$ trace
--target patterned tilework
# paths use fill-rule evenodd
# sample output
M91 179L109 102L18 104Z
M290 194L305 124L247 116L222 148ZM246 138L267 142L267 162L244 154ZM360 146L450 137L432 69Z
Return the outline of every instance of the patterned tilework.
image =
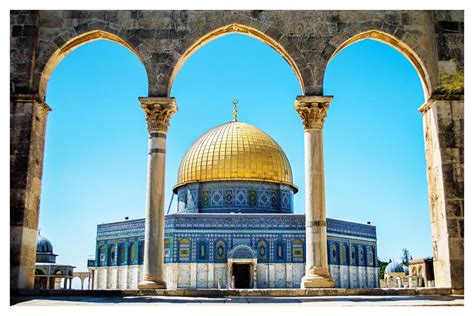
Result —
M97 225L97 239L106 238L108 239L113 237L128 236L143 236L144 234L145 223L145 219L138 219L134 220L131 220L112 223L102 224Z
M223 206L223 190L219 189L217 189L211 191L211 206L214 207L219 207Z
M293 213L293 192L289 186L272 183L259 182L253 181L222 181L220 182L208 182L188 184L179 188L177 193L178 199L177 207L179 213L228 213L232 212L249 213Z
M304 254L304 244L303 240L299 239L294 239L292 242L292 256L293 262L303 262Z
M180 262L227 262L227 254L236 247L243 246L251 247L257 256L258 262L305 262L305 215L293 214L170 214L165 217L165 263ZM374 226L331 219L327 219L328 243L328 263L337 265L366 266L373 267L377 265L377 244ZM139 219L98 225L96 252L96 266L131 265L143 263L144 229L145 223L144 219ZM127 251L123 256L121 251Z
M291 208L291 201L290 196L291 192L287 191L282 191L281 194L281 208L285 210L287 210Z
M248 194L246 189L236 189L235 192L236 192L235 197L235 205L238 207L243 206L247 206L248 200Z
M270 208L271 204L270 190L259 190L258 195L258 206L261 207L266 208Z
M225 191L224 202L226 206L230 206L235 204L234 201L234 191L232 189L228 189L226 190Z

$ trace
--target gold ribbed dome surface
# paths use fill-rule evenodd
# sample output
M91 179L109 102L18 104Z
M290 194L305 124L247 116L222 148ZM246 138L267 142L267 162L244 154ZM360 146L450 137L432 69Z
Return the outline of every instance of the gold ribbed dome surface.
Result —
M178 175L178 183L175 187L175 190L182 185L193 182L223 181L232 180L257 181L279 183L291 186L296 193L297 189L293 184L291 165L281 147L267 134L261 130L249 124L237 121L233 121L214 128L208 131L195 141L186 153L179 168Z

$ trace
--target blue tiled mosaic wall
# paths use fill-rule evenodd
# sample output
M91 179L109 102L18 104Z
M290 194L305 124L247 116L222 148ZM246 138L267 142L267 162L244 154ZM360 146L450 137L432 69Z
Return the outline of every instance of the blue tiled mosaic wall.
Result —
M305 216L293 214L261 214L257 215L243 214L170 214L165 217L165 262L207 262L212 263L227 262L227 254L230 250L239 245L249 246L254 252L259 263L276 263L305 262ZM377 250L375 226L331 219L327 219L328 245L328 262L332 264L358 266L377 266ZM145 219L98 225L96 255L96 266L106 266L142 264L143 260L144 231Z
M246 181L223 181L221 182L208 182L188 184L178 189L178 204L177 208L178 213L220 213L224 212L259 213L293 213L293 192L289 186L269 183Z

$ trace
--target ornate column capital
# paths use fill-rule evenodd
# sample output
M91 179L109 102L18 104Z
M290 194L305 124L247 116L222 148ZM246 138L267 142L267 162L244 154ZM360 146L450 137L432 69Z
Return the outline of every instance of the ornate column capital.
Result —
M145 113L147 124L148 130L149 132L156 131L167 132L171 116L178 110L175 98L159 97L140 97L139 100L141 104L141 107Z
M318 129L322 129L324 121L326 117L327 111L332 100L334 96L297 96L295 101L294 106L298 114L302 120L303 125L305 130L314 128Z

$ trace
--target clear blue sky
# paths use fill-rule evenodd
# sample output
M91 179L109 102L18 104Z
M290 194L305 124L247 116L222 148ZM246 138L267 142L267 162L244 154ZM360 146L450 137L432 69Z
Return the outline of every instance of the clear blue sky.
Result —
M47 102L53 109L48 118L40 218L41 233L52 241L59 262L77 265L77 271L85 270L87 256L94 254L97 223L122 220L126 216L133 218L144 218L146 195L147 133L144 115L136 98L147 95L147 79L144 67L136 56L125 48L107 41L97 41L85 45L72 52L58 65L50 79L47 91ZM414 257L432 256L426 172L421 115L416 111L423 102L421 83L413 67L400 53L386 45L366 39L343 50L330 63L326 71L324 86L325 94L334 96L324 128L327 217L363 222L370 221L377 226L379 257L384 260L401 257L401 248L408 248ZM303 126L293 107L295 97L301 93L296 77L289 66L279 54L261 41L241 35L232 34L217 39L199 50L184 64L173 85L172 94L177 100L179 112L172 118L167 140L166 191L166 209L169 202L181 158L194 140L207 130L232 119L232 98L239 98L239 119L254 125L271 135L285 151L292 165L295 184L301 189L295 197L296 213L304 213L304 165Z

